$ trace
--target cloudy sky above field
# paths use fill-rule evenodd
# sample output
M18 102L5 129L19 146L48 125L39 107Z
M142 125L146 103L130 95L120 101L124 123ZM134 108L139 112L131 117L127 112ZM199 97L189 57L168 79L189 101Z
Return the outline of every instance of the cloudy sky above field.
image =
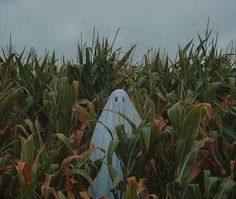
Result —
M108 37L111 41L115 34L117 29L121 27L116 43L117 47L122 47L126 49L137 42L137 54L140 55L147 51L148 48L160 48L166 51L170 54L174 55L179 44L181 45L185 44L192 39L197 39L197 33L203 34L206 28L208 16L210 19L210 26L214 34L219 33L219 46L224 48L230 41L236 41L236 11L236 0L0 0L0 46L5 46L9 42L10 34L12 37L12 41L15 45L18 52L26 46L28 48L34 46L39 54L42 56L47 48L50 52L55 48L57 56L75 57L77 43L81 35L85 41L91 42L93 30L94 26L101 36Z

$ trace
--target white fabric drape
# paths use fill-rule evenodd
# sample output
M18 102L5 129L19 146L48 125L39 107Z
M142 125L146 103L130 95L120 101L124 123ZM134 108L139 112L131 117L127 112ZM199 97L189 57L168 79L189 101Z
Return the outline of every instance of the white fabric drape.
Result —
M112 131L113 137L115 137L115 129L116 125L120 124L124 124L125 130L127 133L131 133L132 129L128 122L124 118L120 116L115 112L121 113L128 117L132 122L138 126L142 122L139 115L131 101L128 95L125 91L121 89L116 89L118 90L113 91L107 102L101 115L99 119L101 123L97 122L92 138L91 143L96 145L98 147L107 150L109 144L112 139L109 133L104 125ZM95 179L93 183L96 192L91 195L97 199L103 196L108 196L109 198L113 198L113 194L109 191L114 187L114 185L108 171L107 166L103 164L98 175ZM116 171L119 180L122 180L122 173L119 158L114 154L112 158L112 164ZM100 158L104 155L101 151L97 150L92 154L91 159L94 160ZM90 189L90 194L92 193Z

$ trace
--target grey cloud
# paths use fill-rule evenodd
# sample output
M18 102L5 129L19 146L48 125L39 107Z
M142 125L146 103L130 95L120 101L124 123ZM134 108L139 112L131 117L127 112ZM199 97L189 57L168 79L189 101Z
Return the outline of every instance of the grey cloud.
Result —
M116 46L120 47L128 48L131 44L138 43L137 52L140 55L146 51L149 47L161 47L171 54L175 54L178 44L184 44L194 38L196 38L196 33L203 33L206 27L208 17L210 17L211 27L214 31L214 33L219 32L219 45L224 46L231 40L236 41L236 28L234 21L236 14L234 10L236 6L236 1L232 0L225 1L221 0L197 0L181 0L177 1L171 0L101 0L97 1L93 0L23 0L11 0L9 4L4 0L0 0L0 45L3 46L9 41L9 35L12 34L13 42L19 50L25 47L35 46L39 53L43 55L45 48L52 51L55 48L58 55L65 54L67 57L74 56L76 52L76 45L82 32L84 40L91 41L93 28L94 26L101 36L107 36L112 40L118 27L122 27L117 39Z

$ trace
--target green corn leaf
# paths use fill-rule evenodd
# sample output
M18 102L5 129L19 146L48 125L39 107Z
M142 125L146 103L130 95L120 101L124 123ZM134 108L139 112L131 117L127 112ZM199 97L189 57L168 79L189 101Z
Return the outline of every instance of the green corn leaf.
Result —
M34 126L31 120L29 119L28 119L24 120L24 121L30 129L32 133L33 131L34 133Z
M219 191L214 195L214 199L227 199L231 191L236 188L235 186L236 182L233 180L229 178L225 178L227 179L224 179L222 183L220 184Z
M205 188L204 197L206 199L210 199L212 194L212 190L214 193L214 189L216 189L218 185L219 178L217 177L210 177L210 172L209 170L205 170L203 173L204 177L204 190Z
M168 116L177 134L178 139L180 137L181 127L181 111L180 102L177 103L168 110Z
M145 145L145 148L147 154L149 151L150 144L151 134L151 127L142 127L144 128L140 128L142 134L142 138Z
M172 182L167 184L167 189L166 187L167 194L170 199L182 199L182 190L181 183L178 181L174 181L176 182Z
M70 172L71 175L73 175L77 174L85 178L89 183L90 184L94 183L93 182L91 178L87 172L82 169L72 169Z
M33 165L34 157L35 146L34 145L33 134L31 134L31 135L27 137L27 138L22 144L21 159L24 162L28 162L32 168Z
M109 144L107 151L107 163L111 165L112 165L112 157L115 152L116 149L120 141L117 139L116 140L112 140Z
M112 165L108 164L105 166L107 166L109 173L113 181L113 183L117 183L119 180L117 176L117 175L116 171Z
M6 127L8 122L11 118L11 115L14 108L14 104L16 100L16 98L18 94L18 90L17 89L12 92L1 102L0 107L0 128L4 128Z
M72 148L70 143L70 139L63 134L61 133L57 133L56 135L59 140L64 144L65 144L65 145L67 148L68 149L72 152Z
M87 47L86 50L86 67L90 67L91 63L90 54L91 49Z
M131 136L133 137L129 138L129 142L128 146L129 146L128 150L127 159L127 166L128 170L133 167L131 166L134 165L136 157L139 151L138 149L138 151L136 150L138 141L138 136ZM128 174L129 176L129 173Z
M214 82L210 84L209 84L207 89L206 91L207 97L207 99L210 103L212 101L216 91L221 87L222 83L223 82Z
M128 137L125 131L124 126L123 124L120 124L115 127L116 133L116 134L118 138L121 142L125 142L128 138Z
M81 47L80 46L79 44L77 50L78 48L78 58L77 58L79 62L80 65L84 64L83 63L83 52Z
M119 62L121 65L125 64L130 57L131 54L136 46L135 44L134 46L132 46L120 60Z
M156 110L154 102L152 100L148 100L147 103L148 110L146 114L144 119L144 123L147 123L152 122L153 118L154 119L156 115Z
M184 120L183 126L180 135L180 137L177 144L176 151L176 155L177 173L177 177L180 177L180 174L183 167L185 163L185 159L187 155L191 149L194 143L197 136L200 125L202 118L202 106L201 104L199 105L195 105L190 111Z
M183 49L183 51L185 54L191 45L192 45L193 41L192 39Z
M40 169L39 169L38 173L39 179L43 179L45 174L45 173L49 171L51 166L52 166L55 159L60 155L60 150L61 152L62 147L58 147L58 148L48 151L45 150L43 151L41 156L45 157L44 158L44 163Z
M186 194L187 192L186 196L185 194L183 198L188 199L188 198L195 199L203 199L202 194L200 189L199 184L189 184L187 187L187 189Z

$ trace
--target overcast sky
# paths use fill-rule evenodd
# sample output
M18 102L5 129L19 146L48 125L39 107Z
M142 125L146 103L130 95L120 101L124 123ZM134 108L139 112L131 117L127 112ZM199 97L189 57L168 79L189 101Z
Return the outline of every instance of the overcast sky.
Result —
M214 34L219 33L219 46L224 47L231 41L236 41L236 0L0 0L0 46L5 46L9 42L10 34L12 35L12 40L19 53L25 46L28 48L34 46L39 54L44 54L46 48L51 52L55 48L57 56L75 57L77 43L80 38L81 32L85 41L91 42L92 38L93 26L103 36L112 39L117 29L121 27L116 43L117 47L122 47L126 49L137 42L137 54L140 55L146 52L148 48L161 48L164 52L164 48L170 54L175 54L178 44L182 45L193 39L197 39L197 33L203 34L206 27L208 16L210 19L210 26Z

